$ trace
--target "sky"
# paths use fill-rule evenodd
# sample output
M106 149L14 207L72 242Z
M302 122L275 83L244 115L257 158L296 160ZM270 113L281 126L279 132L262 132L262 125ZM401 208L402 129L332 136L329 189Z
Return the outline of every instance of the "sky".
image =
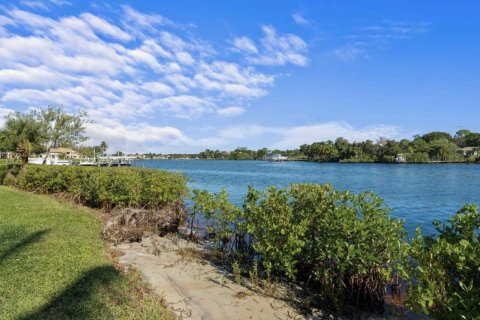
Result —
M250 1L182 1L122 1L21 0L0 2L0 117L14 111L25 111L59 104L69 112L85 110L93 121L87 125L88 145L94 145L106 140L112 151L170 153L192 153L207 149L232 150L237 147L294 149L302 144L342 137L355 141L384 137L398 139L437 130L453 133L463 128L480 132L480 3L476 1L402 1L384 0Z

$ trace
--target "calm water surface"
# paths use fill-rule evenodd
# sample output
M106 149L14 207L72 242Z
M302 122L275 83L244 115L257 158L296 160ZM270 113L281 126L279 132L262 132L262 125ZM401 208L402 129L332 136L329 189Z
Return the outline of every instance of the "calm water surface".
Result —
M146 160L138 162L138 166L181 172L191 179L190 187L205 189L216 193L223 187L229 192L232 202L241 205L249 185L261 190L269 186L285 187L292 183L330 183L338 190L348 190L358 193L364 191L372 191L384 198L386 203L392 210L392 215L405 221L406 228L412 234L417 226L421 225L425 233L434 233L431 223L432 219L445 219L465 204L470 203L480 204L480 165L449 164L445 165L426 165L358 164L292 162L274 163L261 161L195 160Z

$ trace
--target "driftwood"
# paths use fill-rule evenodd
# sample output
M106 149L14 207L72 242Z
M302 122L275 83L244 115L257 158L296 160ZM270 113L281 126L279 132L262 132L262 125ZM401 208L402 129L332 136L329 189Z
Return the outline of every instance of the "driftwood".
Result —
M184 217L184 212L181 206L170 205L158 210L154 210L127 208L117 208L107 214L106 219L105 226L102 233L103 238L116 244L123 242L134 242L141 241L142 237L153 234L163 235L169 232L174 232L178 230L178 226L180 222Z

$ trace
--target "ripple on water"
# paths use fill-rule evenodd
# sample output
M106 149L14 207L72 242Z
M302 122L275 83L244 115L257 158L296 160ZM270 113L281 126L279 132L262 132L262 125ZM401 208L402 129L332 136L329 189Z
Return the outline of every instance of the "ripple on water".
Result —
M406 229L412 235L418 225L423 224L422 230L427 233L433 233L434 229L431 223L433 219L444 220L467 203L480 203L480 165L426 165L352 164L296 162L273 163L260 161L239 161L179 160L146 160L137 162L141 166L182 172L190 178L189 187L205 189L216 193L223 187L228 190L232 202L241 205L249 184L261 190L273 185L280 187L285 187L292 183L329 183L339 190L349 190L353 192L372 191L384 198L387 206L392 208L392 216L405 220Z

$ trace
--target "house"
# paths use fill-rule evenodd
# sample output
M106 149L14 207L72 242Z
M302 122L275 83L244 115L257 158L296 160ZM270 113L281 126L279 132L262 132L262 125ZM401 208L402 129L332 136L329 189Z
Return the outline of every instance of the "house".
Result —
M480 147L466 147L456 150L465 157L479 157L480 155Z
M57 153L65 155L65 158L70 159L79 159L80 157L80 156L77 151L74 150L70 148L66 148L61 147L57 148L49 148L49 153Z
M15 152L5 151L0 151L0 158L5 159L14 159L16 157L16 153Z

